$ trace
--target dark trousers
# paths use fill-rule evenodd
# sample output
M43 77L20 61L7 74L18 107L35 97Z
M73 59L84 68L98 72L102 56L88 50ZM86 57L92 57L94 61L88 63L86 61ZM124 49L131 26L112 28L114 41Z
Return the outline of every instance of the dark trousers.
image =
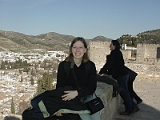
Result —
M120 94L120 95L124 102L125 107L125 111L129 113L133 110L131 109L137 108L137 106L133 101L131 98L130 94L128 90L128 81L129 75L127 74L128 75L120 76L118 77L117 80L119 84L123 89L122 93L121 91Z
M133 88L133 81L129 79L128 84L128 89L130 93L131 98L136 100L138 102L143 100L136 94L136 93Z

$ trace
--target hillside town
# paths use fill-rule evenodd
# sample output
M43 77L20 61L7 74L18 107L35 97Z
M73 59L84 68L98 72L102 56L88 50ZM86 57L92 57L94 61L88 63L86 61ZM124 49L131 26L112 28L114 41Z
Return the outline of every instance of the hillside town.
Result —
M39 74L35 75L34 80L34 85L31 85L30 79L32 75L25 72L19 73L19 69L8 69L6 66L6 69L0 69L0 118L4 117L11 113L11 106L12 98L15 106L15 113L19 113L19 111L23 112L20 107L20 103L27 102L32 98L33 98L34 94L36 93L37 81L39 79L43 76ZM43 55L38 53L18 53L2 51L1 53L0 51L0 63L1 65L2 61L12 62L13 63L20 59L21 60L31 64L34 63L38 63L42 62L46 60L54 60L59 62L63 60L66 56L67 55L65 52L61 51L49 51ZM38 70L45 71L44 68L40 68L40 64L38 68Z

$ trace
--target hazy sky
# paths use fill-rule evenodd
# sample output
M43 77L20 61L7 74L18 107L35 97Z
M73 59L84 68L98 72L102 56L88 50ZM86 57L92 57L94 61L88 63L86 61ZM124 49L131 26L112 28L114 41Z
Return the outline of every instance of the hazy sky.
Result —
M160 29L160 0L0 0L0 30L20 32L29 35L36 35L51 32L55 32L61 34L72 35L76 37L81 36L79 37L89 38L91 39L99 35L104 36L108 38L116 39L120 37L120 36L124 34L128 34L135 35L141 32L148 31L146 30Z

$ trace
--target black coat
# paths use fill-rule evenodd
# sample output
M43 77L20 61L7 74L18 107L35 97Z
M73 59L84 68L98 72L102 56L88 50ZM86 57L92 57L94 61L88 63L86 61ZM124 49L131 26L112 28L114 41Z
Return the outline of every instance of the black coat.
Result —
M134 71L127 67L125 68L127 69L129 76L129 81L132 81L133 82L138 74Z
M66 87L58 88L56 89L47 91L39 95L40 96L41 96L41 101L42 101L46 108L48 113L51 115L55 114L58 110L65 109L76 111L87 110L87 109L86 105L81 102L76 96L76 98L69 101L63 101L61 97L63 94L64 96L64 91L71 90L73 90L73 88L68 86ZM36 97L34 98L32 99L31 102L33 108L37 106L35 105L38 104L41 108L41 104L39 104L41 102L36 103L37 101ZM40 97L37 97L39 99Z
M74 67L75 74L77 78L76 82L77 81L79 88L78 88L76 83L74 79L73 73L72 72L70 68L69 73L67 78L66 75L67 77L65 70L65 65L66 61L64 61L60 63L58 67L57 80L56 88L67 86L71 86L76 90L78 91L78 97L80 98L85 97L94 93L96 89L97 85L96 76L96 69L95 65L92 61L88 61L85 63L82 63L78 68L75 64ZM86 69L85 64L87 64L87 63L90 64L90 68L88 72L86 74Z
M107 57L107 61L103 67L100 71L99 74L103 74L106 73L104 74L108 73L111 74L114 79L118 78L120 76L124 76L122 75L128 74L128 73L124 65L125 64L124 61L122 53L119 49L114 49L116 50L112 50L109 56Z

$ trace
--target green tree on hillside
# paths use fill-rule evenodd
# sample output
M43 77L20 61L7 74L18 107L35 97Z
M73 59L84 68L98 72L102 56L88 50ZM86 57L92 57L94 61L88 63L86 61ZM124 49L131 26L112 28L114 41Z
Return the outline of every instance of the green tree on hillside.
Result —
M52 74L49 74L49 72L46 73L46 71L43 75L42 79L40 79L38 80L37 93L35 94L39 94L47 90L50 90L55 89L55 86L53 86L52 82L53 84L53 80L54 78Z
M11 113L14 114L15 114L15 104L14 103L13 98L12 96L11 103Z
M135 36L134 36L127 34L122 35L121 37L116 40L119 40L121 44L127 44L127 46L132 46L136 47L138 43L151 44L160 44L160 29L156 30L148 31L140 33Z
M31 85L34 85L34 80L32 75L30 79Z

